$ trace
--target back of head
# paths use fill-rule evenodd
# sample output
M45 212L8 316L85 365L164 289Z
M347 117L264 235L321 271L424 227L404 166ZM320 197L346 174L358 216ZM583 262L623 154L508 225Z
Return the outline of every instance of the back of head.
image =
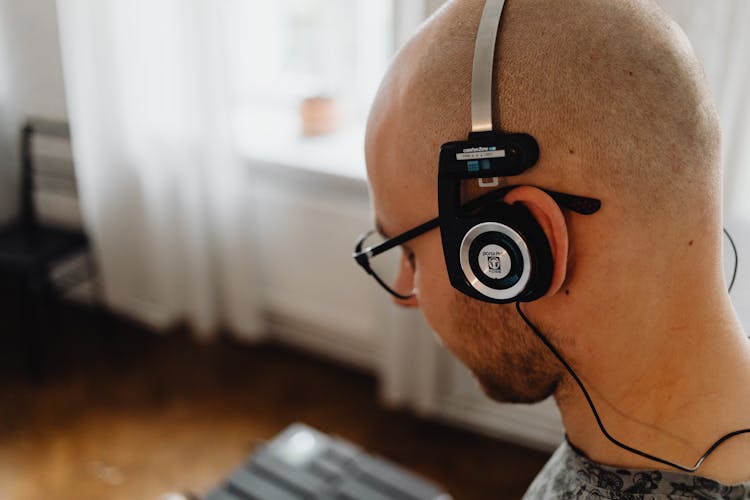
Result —
M581 218L566 212L565 223L570 245L564 252L564 281L557 293L542 298L536 308L562 328L587 320L597 336L597 326L619 325L630 334L617 340L617 345L627 345L646 319L666 324L687 308L716 299L724 287L721 264L721 197L720 136L717 115L703 72L683 32L653 0L506 0L496 51L494 126L502 132L531 134L540 146L539 162L523 174L505 179L510 185L527 185L601 199L603 208L593 217ZM380 88L369 118L366 143L367 169L380 224L395 234L437 215L437 177L439 149L444 142L465 140L471 129L471 76L476 35L485 0L451 0L425 23L397 55ZM489 317L504 310L485 306L446 290L447 276L438 237L426 236L427 259L416 252L415 286L420 289L419 304L431 325L437 329L445 311L454 308L456 316ZM472 182L464 194L473 198L484 189ZM479 335L464 343L454 341L453 350L468 349ZM487 346L475 347L477 360ZM615 347L613 332L605 341ZM444 303L455 298L456 307ZM487 332L497 328L491 320Z
M652 0L510 0L506 2L497 49L495 127L507 132L524 132L535 136L541 148L540 162L525 175L508 180L514 184L529 183L607 198L608 206L628 215L625 221L636 226L646 224L658 231L679 226L681 221L704 222L706 227L720 228L720 137L717 115L700 66L682 30ZM439 145L450 140L464 140L470 128L471 70L476 31L484 0L453 0L435 14L397 57L384 87L389 88L397 79L400 89L396 97L383 89L376 107L399 106L399 134L412 139L409 162L434 193Z

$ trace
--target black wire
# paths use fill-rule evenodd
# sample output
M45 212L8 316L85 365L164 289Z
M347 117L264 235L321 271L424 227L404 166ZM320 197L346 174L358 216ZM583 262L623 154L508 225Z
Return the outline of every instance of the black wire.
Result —
M602 421L592 399L589 394L583 383L573 369L541 331L534 325L521 309L521 303L516 301L516 309L519 315L529 327L561 363L572 377L581 390L589 405L600 430L607 439L618 447L647 459L675 468L682 471L692 473L697 471L709 455L719 446L728 439L741 434L750 433L750 428L734 431L723 436L712 445L708 449L700 458L693 467L686 467L655 456L627 445L621 442L609 434Z
M730 243L734 256L734 267L728 290L730 294L733 288L737 274L738 268L738 253L737 248L733 239L731 235L726 228L723 228L723 231Z

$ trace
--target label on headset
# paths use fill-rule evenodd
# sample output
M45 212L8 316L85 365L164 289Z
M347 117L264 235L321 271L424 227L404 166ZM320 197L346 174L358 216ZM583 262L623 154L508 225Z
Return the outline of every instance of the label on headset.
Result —
M462 153L456 153L456 159L460 161L471 160L475 160L497 158L506 158L506 153L505 149L498 149L493 146L489 147L477 147L464 149Z
M478 257L479 261L479 267L486 276L493 279L501 279L508 275L511 269L512 263L510 256L505 248L499 245L493 244L485 246L479 253Z

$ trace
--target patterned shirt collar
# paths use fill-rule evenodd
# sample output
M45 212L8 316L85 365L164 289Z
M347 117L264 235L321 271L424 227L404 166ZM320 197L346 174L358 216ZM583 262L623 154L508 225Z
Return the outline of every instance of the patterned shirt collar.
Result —
M583 498L622 499L683 498L743 500L750 500L750 482L736 485L724 485L718 482L704 477L676 472L652 470L635 470L612 467L599 464L586 457L584 453L573 446L567 439L558 449L533 483L525 495L524 499Z

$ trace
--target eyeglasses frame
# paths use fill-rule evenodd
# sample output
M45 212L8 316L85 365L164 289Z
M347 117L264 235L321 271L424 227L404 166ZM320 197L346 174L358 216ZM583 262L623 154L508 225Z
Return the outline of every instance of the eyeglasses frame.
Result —
M356 242L353 257L357 263L385 289L392 295L401 300L411 299L415 294L404 295L397 292L387 285L373 270L368 260L440 226L440 216L414 227L377 245L363 249L364 241L377 231L373 229L361 234ZM563 193L542 188L538 188L547 194L562 208L584 215L591 215L597 212L601 207L601 201L594 198ZM506 186L483 195L463 205L462 210L467 211L475 210L502 197L512 189L520 186Z

